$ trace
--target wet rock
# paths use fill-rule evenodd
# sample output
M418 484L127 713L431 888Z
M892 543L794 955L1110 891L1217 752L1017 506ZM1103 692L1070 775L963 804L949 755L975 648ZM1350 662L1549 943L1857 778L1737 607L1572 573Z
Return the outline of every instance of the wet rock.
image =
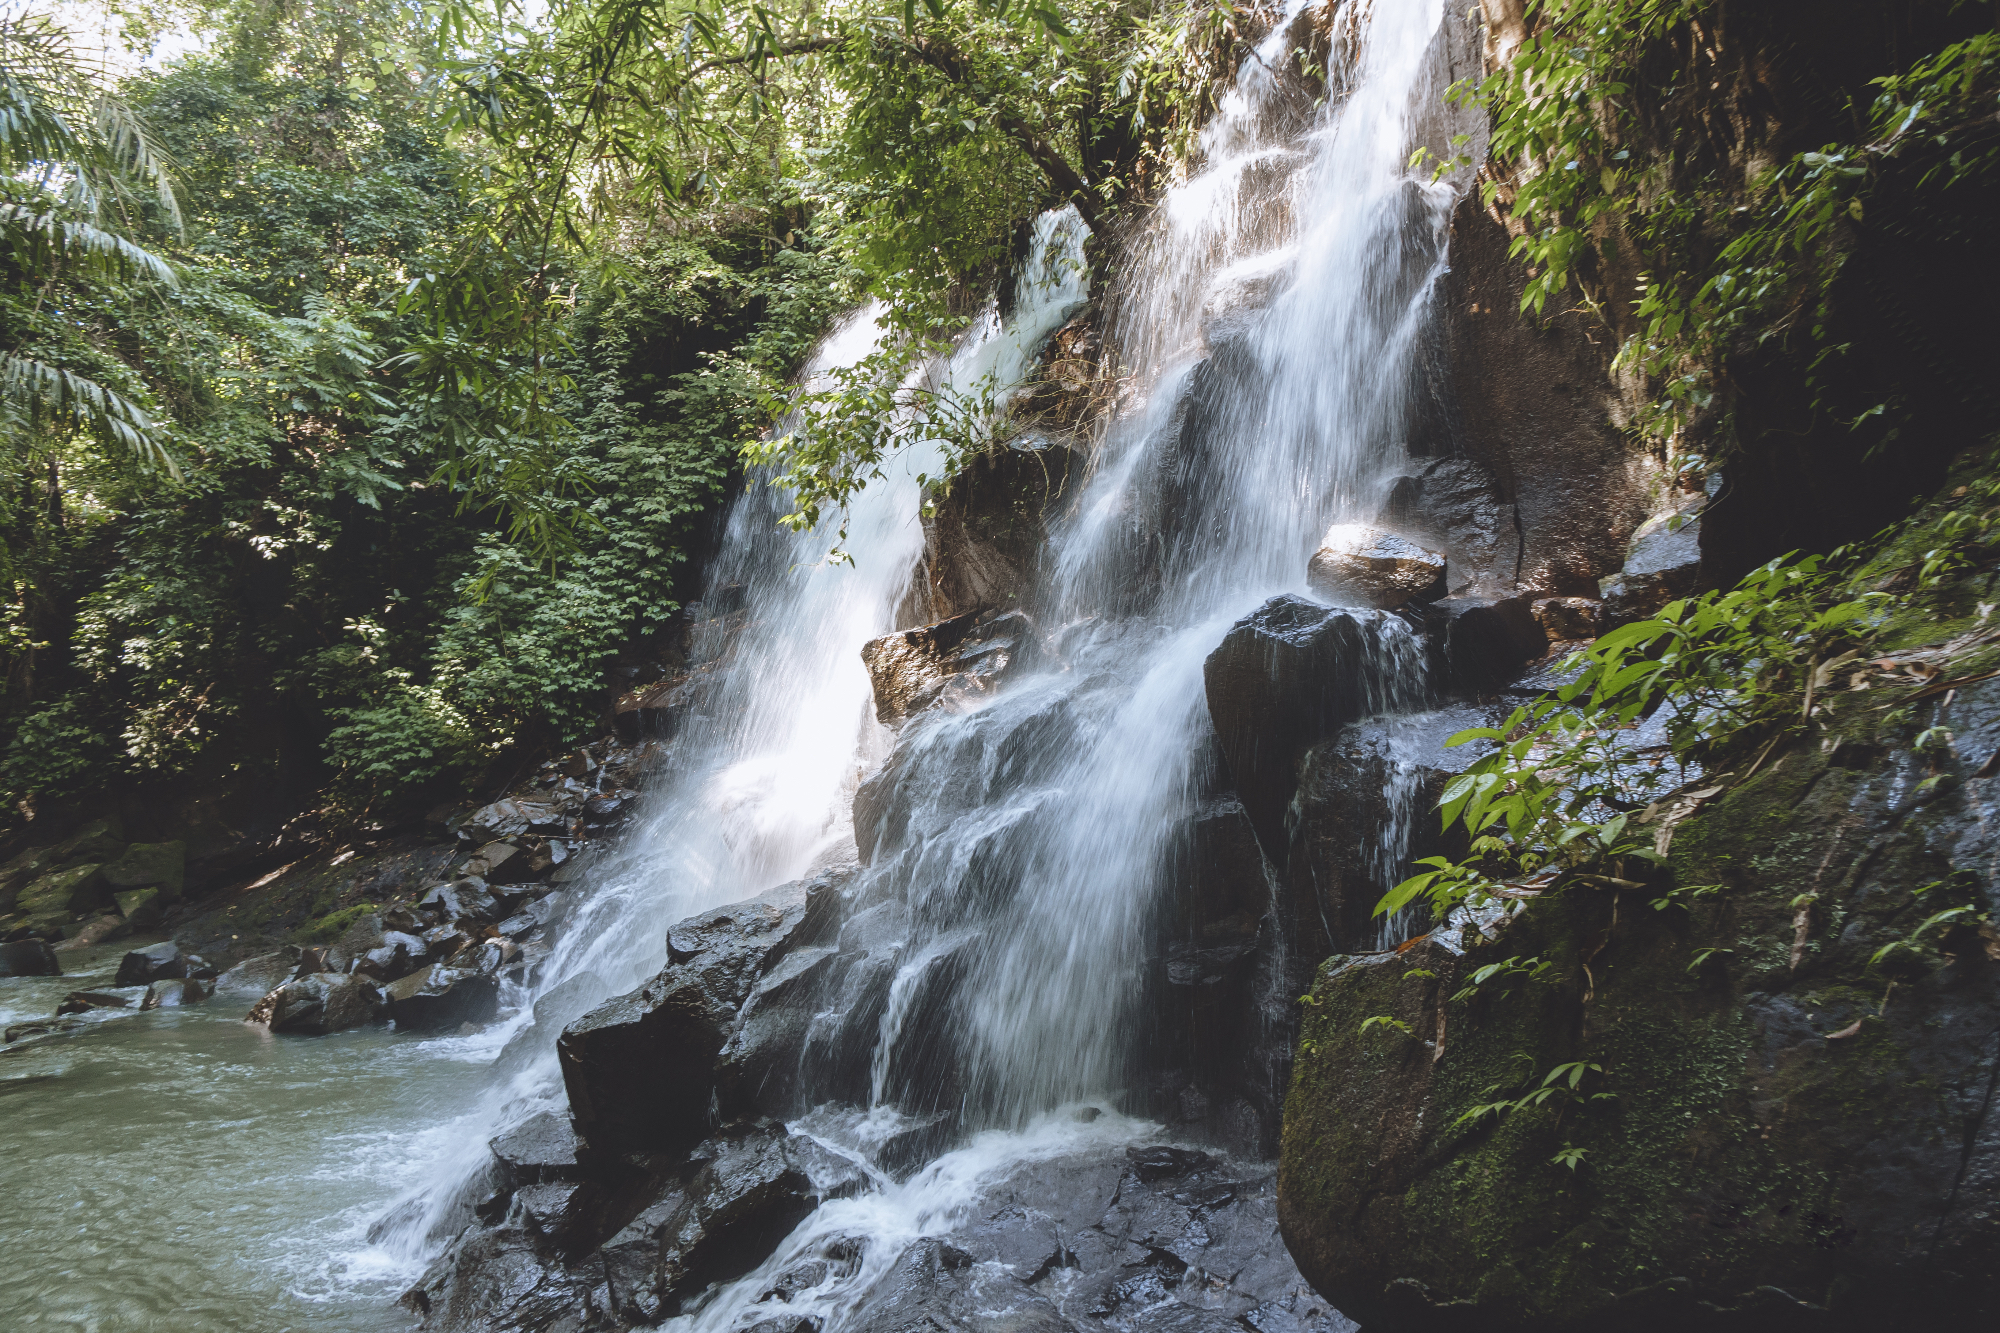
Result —
M854 1333L900 1333L913 1328L947 1329L967 1333L1069 1333L1070 1328L1053 1303L1017 1277L993 1267L975 1265L971 1256L945 1240L925 1239L909 1246L846 1325Z
M493 842L522 838L532 833L561 835L569 822L557 804L505 798L481 808L460 823L457 833L461 841L480 846Z
M498 977L432 963L393 982L386 988L388 1017L393 1019L399 1032L446 1032L466 1023L478 1024L490 1021L498 1011Z
M1203 665L1208 710L1229 775L1267 857L1280 865L1288 852L1283 819L1296 785L1296 764L1306 749L1364 710L1371 690L1381 688L1381 646L1392 632L1384 612L1330 609L1295 596L1276 596L1234 626Z
M1452 386L1451 424L1424 452L1439 457L1444 468L1478 469L1502 509L1493 521L1487 579L1452 588L1454 594L1594 595L1600 578L1617 570L1625 557L1627 538L1648 513L1660 482L1657 466L1612 423L1623 419L1616 384L1606 372L1617 342L1605 340L1596 318L1580 308L1532 320L1518 315L1526 270L1509 256L1510 236L1473 196L1461 201L1451 217L1450 264L1440 291L1448 372L1437 379ZM1455 576L1475 569L1475 559L1447 540Z
M700 1292L708 1284L741 1276L755 1267L816 1206L810 1179L794 1160L787 1135L781 1130L759 1130L705 1144L685 1185L674 1184L602 1247L603 1261L623 1315L649 1322L678 1313L680 1297Z
M252 992L265 995L291 977L298 965L301 954L295 945L281 950L249 958L228 969L217 978L216 987L218 991Z
M149 985L140 1005L142 1010L178 1007L207 999L212 992L207 984L197 979L164 979Z
M381 982L397 981L415 971L429 961L429 945L420 937L396 929L381 932L379 944L358 956L352 965L353 970L366 974Z
M32 881L19 891L15 908L33 927L53 932L64 931L71 920L100 906L104 900L105 888L98 863L82 863L51 872Z
M1634 534L1623 569L1599 583L1606 626L1622 624L1652 616L1670 602L1696 592L1700 573L1700 512L1706 498L1698 494L1683 494L1676 508L1648 519Z
M619 735L630 742L644 738L671 738L692 710L696 686L689 676L684 674L633 689L620 695L613 707L613 724Z
M478 878L468 878L432 887L420 900L420 909L429 914L440 916L448 923L469 919L475 921L499 920L506 915L503 906Z
M501 1188L511 1190L524 1186L574 1180L582 1174L577 1155L579 1141L567 1115L557 1111L544 1111L536 1114L491 1141L490 1147L498 1166Z
M57 1016L85 1013L95 1009L110 1008L129 1008L133 1004L129 997L104 992L72 991L59 1003L55 1012Z
M540 872L551 864L545 857L539 861L521 846L511 842L494 842L482 846L474 857L466 863L466 873L491 885L513 885L531 882Z
M0 977L57 976L62 974L58 957L46 940L29 939L0 944Z
M178 901L182 894L185 875L185 844L179 840L160 843L128 845L115 859L103 864L101 873L105 883L115 889L156 888L162 904Z
M1602 605L1592 599L1577 597L1536 599L1531 605L1532 616L1550 642L1578 642L1595 638Z
M615 999L566 1027L558 1043L558 1056L579 1135L595 1150L605 1153L690 1146L702 1137L716 1086L716 1060L732 1033L735 1017L758 978L799 937L808 917L808 897L803 885L790 885L767 896L704 913L673 926L667 941L670 965L640 989Z
M354 974L319 972L284 983L257 1003L244 1021L268 1026L272 1032L302 1035L325 1035L378 1022L388 1017L383 994L368 978Z
M592 1310L591 1289L603 1280L601 1276L573 1277L545 1253L542 1237L524 1227L469 1228L459 1235L412 1289L401 1298L401 1303L422 1317L421 1327L429 1333L495 1333L499 1330L539 1333L572 1333L583 1328Z
M1316 593L1340 605L1392 610L1412 601L1434 601L1446 593L1446 557L1386 531L1361 525L1339 525L1329 531L1308 564L1307 584Z
M1065 491L1074 484L1081 465L1072 450L1030 439L975 457L936 497L923 522L926 547L896 624L906 625L1016 606L1027 596L1042 554L1049 514L1061 512Z
M833 946L792 948L757 982L739 1010L735 1029L716 1059L717 1099L725 1115L786 1114L794 1110L801 1052L807 1040L813 1018L823 1006L823 992L834 971L838 952Z
M1525 597L1500 598L1454 597L1438 601L1424 608L1425 629L1432 645L1433 671L1448 689L1473 693L1489 691L1517 675L1524 666L1542 655L1547 647L1547 638Z
M174 942L166 941L127 953L121 961L114 984L119 987L147 985L155 981L173 978L182 978L188 975L188 961Z
M122 891L112 895L116 909L134 931L147 931L158 924L162 917L160 891L155 887Z
M1419 473L1398 478L1392 485L1379 522L1445 554L1448 595L1503 595L1513 592L1521 545L1514 509L1485 468L1467 459L1442 459L1426 464Z
M864 644L860 652L872 680L876 721L891 726L936 703L953 668L958 647L972 629L978 613L970 612L936 623L887 635Z
M86 1025L84 1020L71 1016L44 1020L33 1020L7 1027L0 1037L7 1044L54 1036L78 1030Z

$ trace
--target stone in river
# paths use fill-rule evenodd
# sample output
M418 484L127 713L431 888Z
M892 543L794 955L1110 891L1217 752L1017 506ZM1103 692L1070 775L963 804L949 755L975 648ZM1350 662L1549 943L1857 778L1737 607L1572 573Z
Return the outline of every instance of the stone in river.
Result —
M324 1035L380 1021L385 1015L382 994L368 978L359 975L320 972L301 977L281 985L254 1006L245 1021L269 1025L271 1031L307 1035Z
M464 1023L482 1023L491 1020L498 1008L498 978L434 963L396 981L388 987L389 1016L393 1018L399 1031L437 1032L453 1029Z
M10 943L0 944L0 977L43 976L61 976L60 963L54 951L45 940L27 939Z
M177 1007L198 1002L209 997L211 990L203 981L192 979L170 979L159 980L149 986L140 1006L142 1010Z
M185 977L188 973L188 960L171 940L127 953L121 961L115 985L120 987L145 985L159 980Z

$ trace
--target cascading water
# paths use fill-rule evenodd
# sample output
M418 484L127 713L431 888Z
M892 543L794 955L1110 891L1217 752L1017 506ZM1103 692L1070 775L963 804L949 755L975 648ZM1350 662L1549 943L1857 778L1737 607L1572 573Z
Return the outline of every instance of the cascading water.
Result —
M1272 595L1300 589L1306 559L1329 524L1371 517L1397 462L1431 285L1441 270L1449 190L1408 174L1413 116L1431 96L1440 8L1424 0L1384 0L1335 12L1337 71L1323 112L1303 118L1282 73L1306 0L1294 0L1243 70L1205 139L1202 172L1170 193L1134 246L1111 304L1110 331L1131 387L1099 442L1092 481L1057 534L1049 574L1030 602L1039 662L996 691L918 714L890 738L868 721L861 644L890 630L922 545L917 474L937 471L934 457L903 457L857 503L848 526L853 569L816 564L827 538L780 535L767 491L739 502L709 600L718 659L643 828L568 930L513 1064L510 1117L553 1097L549 1047L560 1025L657 968L668 922L852 857L847 807L872 764L868 864L843 876L838 971L824 982L799 1066L796 1128L859 1160L911 1123L941 1123L960 1146L900 1184L871 1166L872 1191L822 1204L755 1274L703 1297L681 1321L717 1333L772 1311L767 1280L784 1265L860 1234L871 1243L787 1296L783 1308L837 1329L910 1239L954 1226L988 1184L1024 1162L1143 1138L1155 984L1148 977L1173 869L1212 776L1201 665L1233 623ZM1012 319L985 318L944 373L1010 385L1084 294L1071 223L1047 216ZM1415 632L1394 616L1360 610L1364 712L1406 712L1424 699L1422 655ZM871 342L865 312L827 341L822 364L856 358ZM434 1206L404 1223L404 1245L449 1228ZM721 600L740 587L744 611Z
M1414 118L1440 91L1431 72L1441 7L1427 0L1334 0L1326 105L1315 112L1288 69L1308 0L1292 0L1238 76L1202 143L1201 171L1172 191L1126 250L1105 323L1126 391L1095 442L1089 483L1059 522L1041 582L1024 608L1038 627L1002 688L916 715L892 734L873 720L861 645L893 629L924 547L921 476L940 472L941 450L921 442L890 462L847 515L848 565L827 562L830 532L791 535L776 526L782 499L756 485L737 503L695 627L693 704L648 794L647 815L572 908L532 991L507 994L508 1020L478 1035L394 1044L394 1067L372 1056L374 1037L327 1039L357 1082L392 1067L406 1102L367 1122L362 1145L329 1148L302 1168L306 1178L355 1177L335 1206L355 1218L385 1178L417 1181L362 1242L321 1226L286 1281L307 1305L397 1286L465 1224L493 1134L540 1109L563 1107L553 1045L565 1025L659 970L671 922L823 870L840 872L839 953L799 1059L794 1127L865 1163L873 1189L821 1204L753 1275L688 1301L688 1328L723 1333L782 1308L836 1333L912 1239L950 1230L994 1184L1027 1165L1115 1149L1159 1134L1154 1079L1166 1057L1159 942L1174 909L1169 896L1216 780L1201 666L1233 623L1274 594L1300 591L1306 559L1329 524L1371 517L1396 466L1430 285L1441 269L1447 189L1413 180L1406 168ZM1069 210L1043 216L1010 313L984 312L949 362L926 372L962 389L1022 381L1043 343L1087 298L1079 224ZM1423 701L1420 645L1402 620L1362 611L1365 711L1396 713ZM771 1273L860 1236L869 1243L781 1302L763 1301ZM859 359L876 344L878 311L857 313L826 339L807 375ZM948 1151L899 1181L869 1158L915 1125ZM854 795L869 786L868 864L855 868ZM351 1301L313 1326L381 1327ZM413 1113L434 1126L419 1145L396 1124ZM456 1072L421 1085L402 1070L446 1065ZM330 1099L301 1083L300 1105L324 1114ZM216 1327L246 1327L239 1296ZM279 1217L254 1234L297 1238ZM499 1052L483 1096L470 1080ZM246 1076L241 1096L275 1097Z

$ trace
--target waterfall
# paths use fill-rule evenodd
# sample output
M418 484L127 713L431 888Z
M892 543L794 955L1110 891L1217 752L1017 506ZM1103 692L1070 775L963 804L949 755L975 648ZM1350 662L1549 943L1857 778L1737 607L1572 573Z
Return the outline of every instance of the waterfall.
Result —
M801 1063L801 1129L852 1157L923 1117L948 1119L959 1148L899 1184L875 1170L876 1191L823 1204L758 1272L763 1275L845 1233L876 1237L856 1268L795 1301L833 1330L908 1239L949 1227L994 1173L1023 1161L1143 1135L1163 890L1213 778L1201 665L1233 623L1276 593L1303 592L1306 561L1329 524L1372 518L1398 463L1431 285L1442 271L1449 189L1412 178L1407 166L1414 116L1437 95L1430 57L1442 14L1434 0L1346 0L1331 17L1338 35L1323 107L1307 113L1285 69L1309 0L1290 0L1204 131L1198 172L1170 191L1130 245L1107 307L1108 341L1128 386L1099 433L1089 483L1057 528L1045 575L1026 606L1043 639L1040 668L991 695L913 716L893 734L874 722L860 646L891 630L923 548L921 476L940 472L939 449L922 441L889 462L847 515L852 566L825 561L832 533L780 531L781 496L756 484L737 502L697 620L698 703L669 750L646 815L577 910L533 995L520 996L491 1109L465 1128L464 1175L499 1124L559 1100L552 1045L563 1025L659 969L672 921L853 860L852 799L864 776L886 790L885 832L868 865L845 873L839 946L849 965L823 997ZM948 384L1017 384L1049 335L1085 300L1080 225L1067 209L1041 218L1013 312L984 311L939 376ZM1415 633L1393 616L1364 613L1373 708L1407 710L1423 695ZM807 376L857 361L876 344L879 310L859 311L824 341ZM724 1333L757 1297L754 1273L676 1322ZM390 1238L410 1251L451 1227L447 1191L432 1189Z

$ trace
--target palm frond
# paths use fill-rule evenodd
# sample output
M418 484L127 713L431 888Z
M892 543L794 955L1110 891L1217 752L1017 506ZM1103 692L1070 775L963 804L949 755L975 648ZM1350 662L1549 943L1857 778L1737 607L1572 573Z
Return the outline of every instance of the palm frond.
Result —
M22 205L0 204L0 234L11 232L30 239L45 251L51 263L66 264L106 276L134 274L145 276L173 288L179 284L175 270L165 260L122 236L91 224L66 220L51 212L38 211Z
M159 468L178 480L180 469L165 446L165 431L142 407L103 385L58 366L30 357L0 353L0 428L10 435L55 420L65 420L129 451L144 469Z

